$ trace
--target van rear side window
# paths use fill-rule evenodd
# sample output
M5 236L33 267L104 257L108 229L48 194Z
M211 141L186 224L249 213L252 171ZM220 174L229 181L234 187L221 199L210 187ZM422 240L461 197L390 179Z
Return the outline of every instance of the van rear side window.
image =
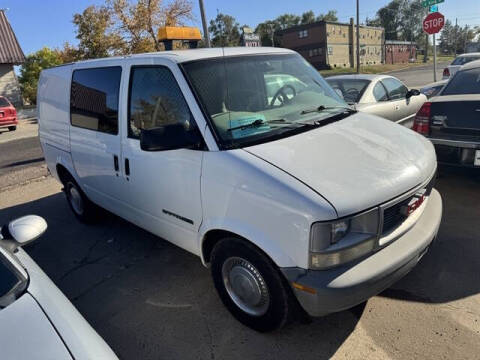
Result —
M71 124L74 126L111 134L118 134L118 115L119 89L121 77L121 67L96 68L75 70L72 77L70 104Z

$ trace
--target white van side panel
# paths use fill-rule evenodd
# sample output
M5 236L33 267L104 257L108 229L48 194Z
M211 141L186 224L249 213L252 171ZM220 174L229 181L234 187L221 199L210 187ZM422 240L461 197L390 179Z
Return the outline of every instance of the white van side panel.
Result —
M65 168L75 180L79 184L79 179L77 175L74 167L72 158L70 153L55 146L48 142L41 140L41 144L47 166L51 174L61 183L61 180L57 171L57 166L61 166Z
M69 128L70 124L70 99L71 65L66 65L49 69L42 71L39 79L37 95L37 105L39 128L39 134L42 144L47 143L67 152L70 152Z

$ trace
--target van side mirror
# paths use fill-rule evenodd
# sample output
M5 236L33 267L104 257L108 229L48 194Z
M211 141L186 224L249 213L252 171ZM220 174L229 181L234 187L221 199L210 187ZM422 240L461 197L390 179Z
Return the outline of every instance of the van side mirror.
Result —
M140 135L140 146L143 151L161 151L179 149L185 148L190 149L198 149L202 148L203 140L198 128L194 127L191 129L187 129L183 124L178 123L174 124L170 124L150 129L142 129Z
M42 235L47 230L47 223L42 217L35 215L27 215L11 221L8 225L3 226L1 229L1 237L4 241L11 242L10 246L13 250L17 247L26 245L32 242Z
M417 89L412 89L408 90L406 94L406 98L408 99L413 96L417 96L421 94L421 92Z

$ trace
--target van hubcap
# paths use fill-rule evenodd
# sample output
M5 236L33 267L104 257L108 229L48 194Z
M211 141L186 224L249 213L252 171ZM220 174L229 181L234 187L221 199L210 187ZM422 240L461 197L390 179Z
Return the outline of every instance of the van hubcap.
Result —
M68 191L68 197L72 206L72 207L76 213L80 215L83 214L83 201L80 193L76 187L72 184L69 184Z
M260 316L266 313L270 302L270 295L264 279L258 270L249 262L244 259L237 257L229 257L224 263L222 267L222 275L225 287L231 299L240 309L249 314L255 316Z

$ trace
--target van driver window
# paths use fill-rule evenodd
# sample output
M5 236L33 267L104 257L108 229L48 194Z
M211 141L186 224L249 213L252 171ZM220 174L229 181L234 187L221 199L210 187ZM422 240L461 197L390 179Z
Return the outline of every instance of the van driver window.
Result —
M151 129L170 124L181 123L187 129L193 124L188 106L183 96L175 78L169 69L165 67L159 66L145 67L132 67L130 83L129 112L129 138L139 138L141 129Z
M119 90L121 75L121 67L117 66L115 67L97 68L74 70L72 78L70 104L71 122L72 126L79 127L110 134L118 134L118 112Z

